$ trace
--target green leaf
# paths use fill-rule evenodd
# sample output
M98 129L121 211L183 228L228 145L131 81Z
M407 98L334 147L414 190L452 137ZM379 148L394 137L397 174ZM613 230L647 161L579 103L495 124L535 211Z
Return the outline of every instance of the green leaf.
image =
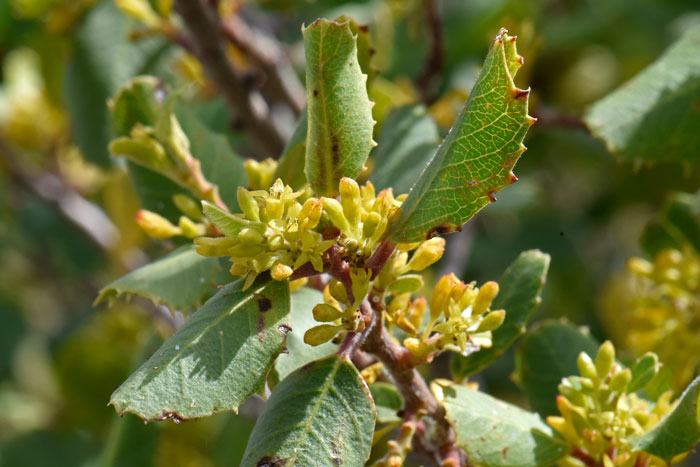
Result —
M313 362L297 370L281 382L273 392L255 426L248 442L241 466L282 465L286 467L299 466L362 466L369 457L375 423L375 411L373 402L366 384L353 364L344 357L334 355L325 359Z
M700 45L700 25L691 28L658 59L634 78L623 84L620 88L596 103L583 118L592 133L604 141L610 152L625 158L652 164L667 161L697 162L700 151L700 114L697 110L697 103L700 98L700 56L697 52Z
M275 173L275 179L280 178L285 183L291 186L294 190L298 190L307 183L306 177L304 172L306 151L306 137L308 126L308 122L307 111L305 110L300 117L298 121L293 134L284 149Z
M396 195L408 192L435 152L440 140L437 126L423 105L412 105L393 109L384 122L378 140L378 145L372 154L374 158L374 168L370 180L375 186L379 190L391 187Z
M527 130L534 120L527 115L529 90L520 90L514 86L513 77L522 62L522 57L518 56L515 47L515 37L509 37L503 29L492 45L480 74L463 111L412 189L402 206L402 216L393 227L392 238L401 243L415 242L457 230L487 204L495 200L495 193L517 180L511 170L525 149L522 142Z
M314 320L312 312L314 305L324 302L322 293L316 290L305 287L291 294L291 301L290 324L292 329L287 335L286 347L288 351L280 355L276 360L268 380L272 389L282 380L295 370L313 361L327 356L336 351L338 346L329 341L318 346L310 346L303 341L304 334L309 329L322 323Z
M592 356L597 355L599 344L584 330L566 322L554 321L545 321L526 334L516 355L516 370L517 378L530 405L538 413L543 417L559 414L556 405L556 398L558 394L558 386L563 378L579 374L576 362L579 353L583 351Z
M668 462L675 456L690 451L700 440L700 417L698 413L698 408L700 385L700 377L696 377L685 390L675 408L669 413L651 430L643 435L629 440L632 446L659 457Z
M251 222L241 217L236 216L225 211L211 203L203 200L202 205L203 212L208 219L225 235L231 237L236 237L242 229L250 225Z
M498 466L546 466L554 463L568 452L568 446L564 441L554 436L552 429L536 414L524 410L494 398L487 394L457 385L443 386L443 404L447 413L447 419L454 427L457 438L457 445L465 450L471 465Z
M505 320L501 326L492 333L493 344L491 348L483 349L466 357L454 356L452 362L452 372L458 379L462 379L469 375L481 370L488 366L503 354L525 331L528 320L541 301L540 295L545 283L550 261L550 256L537 250L530 250L522 253L506 270L499 281L500 291L492 303L491 310L506 309Z
M302 29L306 54L307 70L306 74L308 125L305 168L306 177L312 188L318 195L335 196L338 192L338 184L342 177L356 178L360 173L374 144L372 137L374 123L371 113L371 104L367 95L366 78L358 64L356 39L352 33L348 22L340 24L333 21L319 19L309 26Z
M112 131L106 105L107 101L127 79L146 70L154 65L169 46L161 39L146 39L135 43L128 41L128 34L135 23L126 18L110 1L102 1L88 12L76 35L75 52L72 62L68 65L64 84L65 88L66 103L73 123L72 128L74 139L87 159L102 165L109 165L110 160L107 147L112 135Z
M402 420L397 414L403 405L403 398L399 393L395 385L382 382L376 382L369 385L370 392L374 401L376 407L378 423L395 423Z
M110 402L119 413L132 412L147 420L162 420L170 418L177 422L182 420L203 417L219 411L235 410L249 396L264 389L266 375L276 357L282 352L286 334L289 328L289 290L287 281L272 281L269 276L258 279L247 291L242 291L243 279L226 286L190 317L180 329L147 361L114 392Z
M645 251L653 257L661 250L670 248L682 250L688 244L700 253L700 197L685 193L676 193L665 205L659 217L651 221L646 227L641 237L640 242Z
M167 306L172 310L187 312L196 310L215 289L217 272L221 269L217 259L200 256L194 249L194 245L189 245L180 248L160 259L131 272L103 288L95 301L95 305L107 300L113 300L121 297L140 296L151 300L155 303L161 303Z

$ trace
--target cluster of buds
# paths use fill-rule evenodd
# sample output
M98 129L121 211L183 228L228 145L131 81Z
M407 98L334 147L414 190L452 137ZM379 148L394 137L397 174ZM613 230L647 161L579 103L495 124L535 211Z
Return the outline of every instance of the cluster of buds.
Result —
M195 240L198 252L205 256L229 256L233 264L231 271L233 275L245 277L244 288L248 288L259 274L269 270L273 279L282 280L289 278L294 270L307 263L311 263L317 272L323 272L324 264L323 255L336 241L332 239L325 241L319 227L322 216L322 201L315 198L307 198L302 205L299 200L306 192L300 191L295 192L278 179L268 190L260 190L250 191L242 187L238 188L238 202L244 214L232 215L209 203L203 203L204 211L210 222L215 225L224 236L220 237L200 237Z
M557 406L561 416L549 416L546 421L567 440L571 447L571 453L559 463L567 467L583 467L587 465L598 465L622 467L647 466L665 466L665 462L633 447L628 440L649 431L674 406L671 402L672 391L663 393L654 404L638 396L634 392L645 388L653 378L658 368L658 358L653 354L648 354L641 358L631 370L623 367L615 361L615 348L608 340L599 349L595 361L583 351L577 361L580 376L573 376L563 379L559 387L560 394L557 398Z
M482 348L489 348L492 344L492 332L502 324L505 318L505 310L490 311L491 303L498 293L498 283L488 282L477 288L474 283L466 284L458 280L454 274L447 274L439 280L433 292L429 305L429 319L422 333L420 329L426 313L426 303L424 299L411 300L406 294L396 295L387 307L388 319L410 335L402 343L419 359L428 359L437 354L447 350L455 351L465 356Z
M210 227L209 223L203 216L201 210L195 201L187 195L181 194L175 194L172 198L175 205L183 214L179 219L176 226L167 219L160 215L151 211L142 209L137 212L135 218L136 223L148 236L158 239L165 239L177 236L182 236L192 239L204 235Z
M695 370L700 363L700 342L697 338L697 332L700 327L700 259L694 249L689 245L682 251L669 249L659 252L651 262L638 258L631 258L627 264L631 279L627 293L625 310L626 328L630 330L625 336L625 344L639 355L648 351L656 352L663 361L675 362L673 370L679 387L684 386L693 377Z

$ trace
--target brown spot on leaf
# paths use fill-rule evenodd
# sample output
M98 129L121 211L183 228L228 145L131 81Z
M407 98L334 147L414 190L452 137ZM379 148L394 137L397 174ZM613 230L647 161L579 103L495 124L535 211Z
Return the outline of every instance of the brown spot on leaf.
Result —
M266 456L257 461L256 467L282 467L286 465L287 459L276 457Z
M358 28L361 31L365 33L369 32L369 25L365 24L361 25L359 25Z
M496 190L489 190L487 193L487 195L489 199L490 202L494 202L497 200L495 196L497 192Z
M503 448L501 452L502 457L505 459L507 456L509 448L509 446L507 446Z
M305 371L309 369L314 366L315 362L316 361L313 361L306 364L299 369L301 371Z
M258 308L260 312L265 312L271 309L272 305L272 303L270 299L266 297L264 297L257 300Z
M313 95L313 97L317 97L319 92L317 89L314 89L312 93Z
M376 50L374 48L370 48L368 52L370 56L372 56L376 54Z
M333 464L336 466L340 466L342 464L342 460L339 458L333 458Z
M184 421L186 421L181 415L175 412L173 412L163 411L159 420L166 420L170 419L176 424L178 424Z
M426 240L439 236L445 235L456 231L461 230L461 228L453 225L439 225L434 227L429 230L426 236Z
M339 167L341 159L339 144L337 138L337 136L333 135L332 138L332 145L331 147L333 163L335 167Z
M478 184L479 183L475 180L471 180L468 184L470 186L474 186Z
M528 89L524 90L517 88L516 87L513 91L513 95L515 99L525 99L529 96L530 90Z

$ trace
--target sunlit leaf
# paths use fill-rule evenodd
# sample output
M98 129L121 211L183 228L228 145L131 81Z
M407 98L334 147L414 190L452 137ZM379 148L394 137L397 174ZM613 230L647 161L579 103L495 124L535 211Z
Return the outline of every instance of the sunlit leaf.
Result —
M187 419L203 417L219 411L235 410L249 396L264 389L266 376L274 360L283 350L286 334L289 329L289 288L286 282L272 281L269 276L261 278L246 291L242 291L243 279L226 286L185 322L184 326L162 345L160 349L121 385L113 394L110 402L119 413L132 412L147 420L162 420L170 418L177 422Z
M463 111L412 189L408 197L403 204L401 218L393 227L392 238L400 243L415 242L457 230L487 204L495 200L496 192L517 180L511 170L525 149L522 141L533 119L527 115L529 90L520 90L513 84L513 76L522 63L522 58L517 54L514 37L508 36L503 29L492 45L480 74Z

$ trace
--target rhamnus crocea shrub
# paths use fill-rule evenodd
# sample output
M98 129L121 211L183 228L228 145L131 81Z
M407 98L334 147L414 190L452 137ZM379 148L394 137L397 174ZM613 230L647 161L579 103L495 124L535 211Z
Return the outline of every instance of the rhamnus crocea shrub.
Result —
M173 92L156 77L136 77L127 82L109 103L116 133L110 151L174 184L180 191L167 198L171 212L142 209L135 220L150 237L182 246L164 258L133 272L104 289L97 301L135 293L189 314L183 325L113 393L111 401L119 413L133 412L147 421L168 419L178 422L236 409L255 393L266 399L243 454L243 466L401 466L415 450L432 465L545 466L657 466L685 455L700 437L700 428L693 417L691 434L676 443L667 444L669 419L691 419L687 407L697 388L697 380L676 403L669 392L649 399L651 381L658 381L656 355L643 355L629 370L616 362L612 343L603 344L594 362L585 352L578 357L579 377L561 363L545 370L568 369L555 383L535 391L545 410L527 411L477 390L470 376L494 363L527 329L548 275L549 256L537 250L522 252L498 281L464 281L451 271L435 276L435 265L449 250L442 236L457 231L517 178L512 170L525 149L523 138L535 119L528 115L529 90L518 89L513 80L524 59L516 51L515 38L502 29L494 39L466 104L440 145L436 144L408 193L398 193L371 177L382 168L375 149L375 118L388 125L368 96L374 75L368 29L345 17L337 21L317 20L302 29L306 61L306 109L280 160L245 161L231 177L246 174L247 181L231 185L212 182L220 163L202 164L198 151L216 150L195 144L198 134L177 117L177 103L188 91ZM632 269L647 281L645 295L649 308L659 308L654 299L678 315L695 306L696 270L675 251L650 264L637 261ZM530 401L528 375L544 381L536 368L560 341L546 334L551 326L529 332L523 343L519 378ZM129 1L119 6L157 34L171 34L170 11L158 14L143 2ZM417 370L448 352L450 372L442 364L440 377L428 385L429 370ZM588 350L592 339L569 325L571 348ZM205 64L219 56L228 59L224 49L191 49ZM556 406L561 416L545 418L546 409ZM199 3L175 2L185 12Z

